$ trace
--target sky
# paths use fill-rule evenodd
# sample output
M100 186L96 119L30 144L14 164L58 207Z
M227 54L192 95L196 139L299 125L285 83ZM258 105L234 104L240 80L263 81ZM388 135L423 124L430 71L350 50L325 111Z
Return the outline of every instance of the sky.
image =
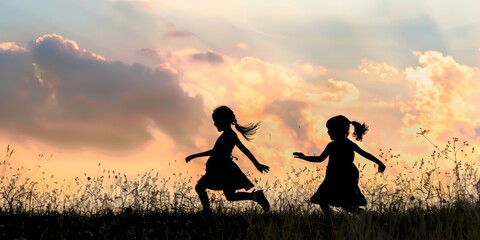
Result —
M400 1L384 0L357 1L353 0L288 1L280 0L249 1L189 0L164 1L152 0L26 0L14 1L0 0L0 149L9 147L15 150L10 162L31 169L41 166L42 170L63 178L95 174L101 168L136 175L152 169L166 176L174 172L184 172L194 178L203 173L206 157L186 164L183 159L190 154L211 149L218 135L210 115L215 107L226 105L232 108L241 124L262 121L261 127L251 142L242 140L260 162L270 166L272 170L269 174L259 174L245 155L235 151L241 170L252 172L254 177L269 179L284 176L289 167L317 167L313 164L294 159L291 152L300 151L310 154L320 154L329 140L325 124L330 117L341 114L352 120L366 123L371 128L359 146L377 156L381 149L390 149L401 157L396 160L408 166L430 155L434 149L432 144L416 134L427 128L429 140L441 146L454 136L475 146L480 140L480 62L480 16L476 13L480 6L479 1L411 0ZM357 156L356 162L364 163L368 161ZM479 163L478 157L472 157L474 162Z

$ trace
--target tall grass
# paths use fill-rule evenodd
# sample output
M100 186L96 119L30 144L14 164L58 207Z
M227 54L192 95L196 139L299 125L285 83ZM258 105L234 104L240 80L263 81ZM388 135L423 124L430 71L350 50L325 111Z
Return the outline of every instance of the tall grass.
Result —
M360 187L369 201L365 211L358 214L350 214L337 208L332 216L323 215L319 207L307 201L324 178L324 168L292 168L285 174L286 178L275 178L271 181L254 179L256 185L263 186L272 206L272 211L264 215L254 202L227 202L220 192L209 192L214 212L213 219L205 219L198 213L201 209L200 203L193 189L195 183L192 178L178 173L163 178L153 170L129 179L126 174L102 169L99 163L97 176L84 175L71 181L60 181L42 171L39 166L34 169L14 168L11 161L14 150L8 146L0 166L0 238L110 239L199 239L425 239L478 239L480 235L480 183L475 148L455 137L440 148L428 138L428 131L423 130L417 134L431 144L434 149L429 158L419 160L410 165L402 163L402 157L390 149L380 151L380 157L388 166L389 174L374 174L370 165L358 164L361 175ZM32 175L41 175L37 180L32 180ZM39 161L45 156L39 154Z

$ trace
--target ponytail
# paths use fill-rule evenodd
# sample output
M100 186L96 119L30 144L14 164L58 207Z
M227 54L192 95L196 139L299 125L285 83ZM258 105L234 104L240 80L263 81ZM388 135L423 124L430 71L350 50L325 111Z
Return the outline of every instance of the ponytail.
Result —
M351 122L351 123L354 127L354 131L353 135L357 141L362 141L363 137L363 135L365 135L368 130L368 126L364 123L362 124L358 122L354 121Z
M252 137L256 132L261 124L261 122L251 123L248 124L244 126L239 124L236 119L233 122L236 130L241 133L244 138L249 141L250 141L253 139Z

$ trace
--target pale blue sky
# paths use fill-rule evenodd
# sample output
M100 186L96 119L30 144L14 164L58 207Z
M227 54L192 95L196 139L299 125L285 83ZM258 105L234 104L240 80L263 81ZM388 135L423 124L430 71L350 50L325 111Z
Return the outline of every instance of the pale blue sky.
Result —
M480 30L480 18L476 11L480 6L476 1L311 1L181 1L76 1L70 0L26 1L2 1L0 2L1 30L0 41L10 41L24 43L44 34L55 33L76 41L84 47L112 59L128 61L138 61L135 51L142 48L154 48L173 49L191 47L210 49L221 51L240 42L246 43L250 48L242 53L269 61L287 64L297 61L307 61L328 67L349 68L356 66L364 58L389 62L403 67L416 61L410 51L436 50L453 57L466 64L479 66ZM173 41L162 37L169 24L179 30L193 33L195 37Z

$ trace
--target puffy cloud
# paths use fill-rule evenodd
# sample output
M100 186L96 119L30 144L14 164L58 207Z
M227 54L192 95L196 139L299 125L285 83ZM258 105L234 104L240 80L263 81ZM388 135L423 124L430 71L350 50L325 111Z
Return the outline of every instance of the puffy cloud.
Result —
M276 99L286 99L297 100L307 102L313 101L328 102L341 102L345 103L357 100L359 97L359 91L354 84L346 81L331 79L322 80L314 82L308 82L295 70L282 65L274 64L250 57L246 57L236 61L230 61L226 69L229 79L233 80L237 89L234 94L239 102L245 104L242 108L251 110L260 109Z
M0 43L0 51L11 51L9 52L16 51L25 51L26 49L17 45L13 42L2 42L4 43Z
M170 64L162 64L153 69L136 63L132 65L121 62L112 62L92 52L80 49L76 42L64 39L58 35L45 35L37 39L29 50L23 51L4 50L0 50L0 99L0 111L10 113L0 116L0 129L11 136L23 136L41 139L57 146L77 148L86 147L117 149L130 149L145 143L153 138L151 133L152 125L185 147L193 146L192 136L204 117L202 100L198 97L191 97L180 88L178 72Z
M326 119L343 111L348 112L362 104L359 100L360 90L351 82L332 79L319 79L314 82L308 81L301 76L304 70L264 61L254 57L234 58L222 54L225 63L218 65L213 65L207 68L190 63L185 57L198 50L186 49L172 54L172 61L176 64L189 67L182 68L186 77L182 83L190 93L198 93L204 96L207 104L212 109L216 106L225 104L232 107L241 123L263 121L262 127L255 138L255 147L254 151L269 159L283 159L287 160L293 150L304 150L313 153L319 153L319 148L329 140L325 128ZM286 163L282 161L271 164L280 165ZM205 141L213 143L214 139L210 139ZM316 68L321 71L321 66Z
M221 55L224 60L223 64L206 68L189 65L185 73L188 80L183 83L191 93L200 93L212 101L212 105L234 103L237 108L251 116L261 114L265 108L278 100L301 102L314 105L319 104L330 105L335 103L346 104L357 101L360 95L359 89L351 82L333 79L320 79L314 82L307 81L301 76L304 70L266 62L256 58L248 57L237 59ZM186 59L199 51L194 49L185 49L172 54L172 61L179 65L184 65L189 63ZM319 66L310 66L307 70L325 72L326 70Z
M362 60L356 69L348 70L348 77L357 88L362 89L362 98L375 101L382 101L388 99L407 98L409 90L405 80L406 78L405 71L397 66L386 62L380 62L369 59L362 59Z
M18 123L28 126L31 120L29 116L32 112L37 111L41 104L48 97L43 89L42 85L38 82L35 76L34 70L30 61L30 55L25 49L18 46L13 43L0 43L0 110L3 114L0 114L0 125L3 131L7 131Z
M306 81L314 83L318 83L325 80L323 79L327 78L327 75L328 71L326 70L328 69L323 66L314 64L307 62L299 62L294 65L294 69L297 74L303 79Z
M394 66L387 63L382 63L376 62L366 59L362 59L361 63L358 67L359 71L365 74L370 74L375 77L379 80L386 81L399 81L400 79L396 77L399 75L400 71Z
M406 73L407 80L410 88L410 94L409 99L401 104L401 110L404 114L403 120L405 132L418 131L419 128L430 129L436 138L447 139L462 133L470 137L477 137L476 130L480 125L477 104L480 100L477 95L480 88L478 81L480 78L479 70L456 62L451 56L445 56L439 52L431 51L424 52L415 52L414 54L418 59L420 66L407 68Z
M337 102L349 102L354 101L359 99L359 90L353 84L346 81L337 80L333 79L328 79L324 85L327 91L319 93L320 99L328 101Z
M297 65L297 68L301 70L302 72L310 75L319 76L323 75L327 73L327 69L325 67L312 64L308 63L301 63Z
M193 64L190 58L193 54L203 52L196 49L185 49L172 53L170 60L186 76L181 86L191 94L201 94L206 101L207 108L212 109L216 106L223 104L231 106L241 123L261 121L264 123L255 138L253 152L261 159L285 159L279 162L265 162L278 169L289 162L288 158L294 149L318 154L329 140L324 123L333 115L344 114L352 120L364 121L372 128L361 146L375 154L375 149L388 148L406 152L405 156L425 152L425 146L419 143L422 139L415 139L415 133L421 128L435 128L439 136L463 131L467 136L478 136L478 115L471 111L477 101L472 101L473 93L479 86L472 79L478 79L478 70L456 63L453 59L434 52L417 53L421 67L401 69L387 63L364 60L358 68L345 71L343 75L337 74L336 70L328 69L308 63L300 64L290 67L261 60L253 57L235 58L217 53L222 56L223 63L207 67L197 64ZM202 141L206 147L213 144L216 132L206 126ZM470 117L471 121L452 120L460 116L451 117L453 108L464 113L463 120ZM442 89L447 94L439 94L431 90L433 85L435 89ZM309 77L308 73L318 76L314 80ZM450 112L442 112L446 107ZM434 109L439 109L439 115ZM464 90L469 88L473 91Z
M301 80L292 70L280 65L270 63L251 57L246 57L236 61L230 61L226 70L229 78L235 85L236 90L233 94L234 99L239 103L239 107L246 111L250 111L257 114L263 111L266 105L277 99L290 99L295 100L296 93L301 87Z

